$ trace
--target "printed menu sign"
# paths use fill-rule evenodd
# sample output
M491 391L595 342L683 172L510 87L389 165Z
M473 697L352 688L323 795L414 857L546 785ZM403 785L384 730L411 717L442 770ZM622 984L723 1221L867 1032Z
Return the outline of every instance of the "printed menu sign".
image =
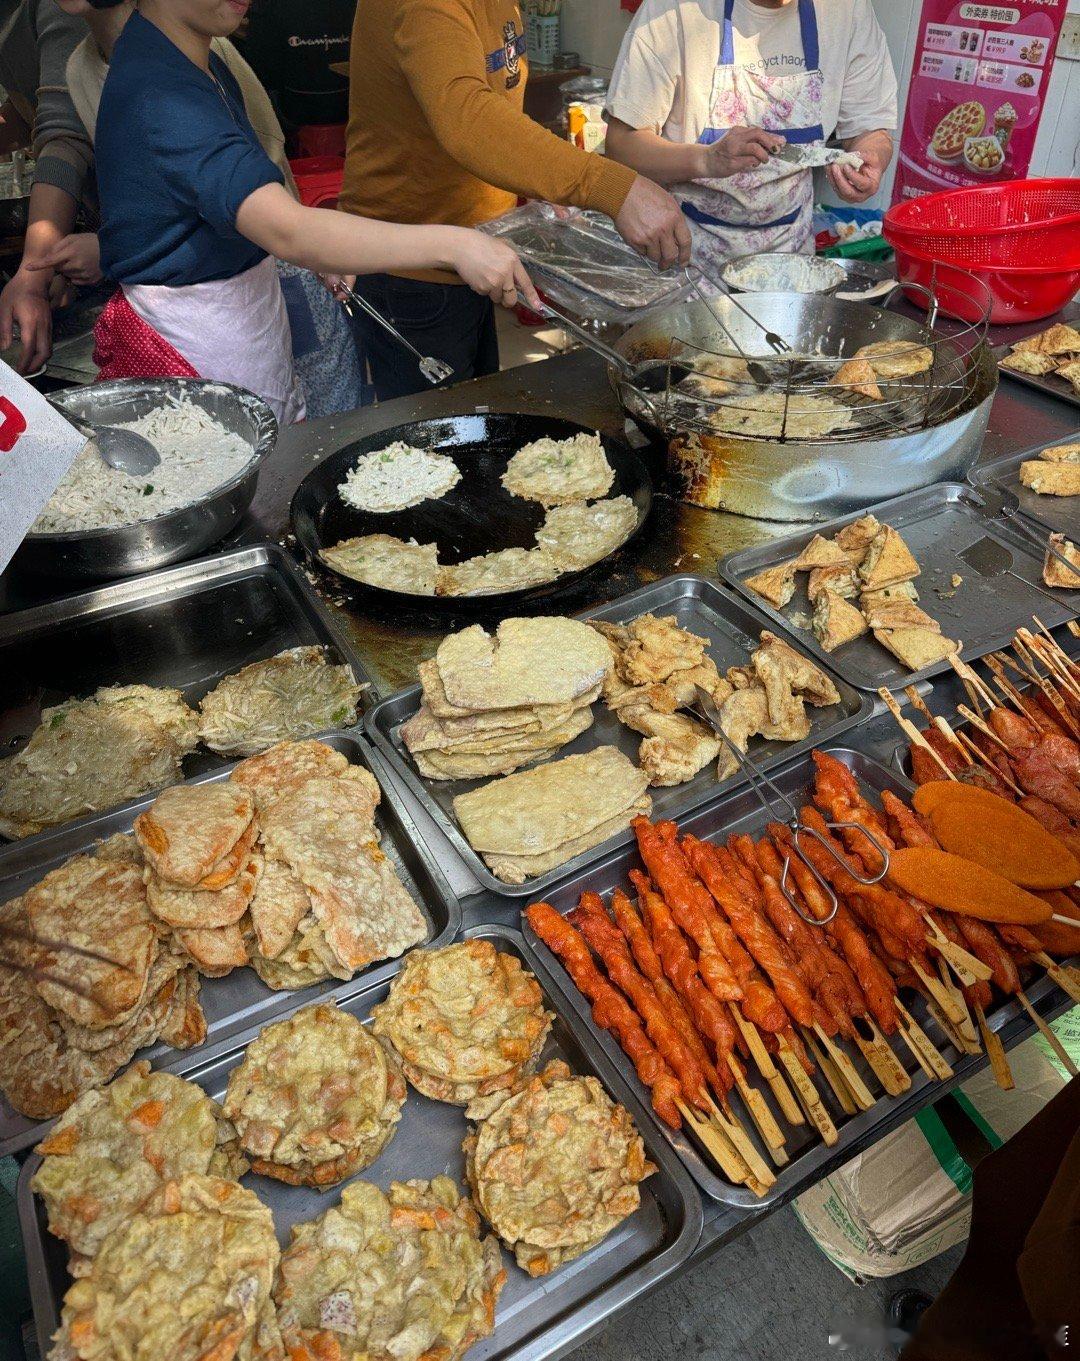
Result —
M1028 170L1058 38L1069 0L1019 0L1007 5L960 3L956 0L923 0L919 37L915 51L893 195L894 202L945 189L1025 177Z

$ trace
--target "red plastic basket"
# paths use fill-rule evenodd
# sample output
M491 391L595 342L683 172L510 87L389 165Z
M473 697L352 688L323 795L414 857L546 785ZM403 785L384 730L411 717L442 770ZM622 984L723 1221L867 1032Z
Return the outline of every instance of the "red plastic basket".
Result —
M1051 270L1067 271L1080 268L1080 180L1067 177L1010 181L999 185L980 186L922 196L894 206L885 215L882 234L895 249L906 249L965 268L990 267L1029 267L1034 258Z
M302 204L315 207L335 205L341 194L344 170L344 159L336 156L290 158L290 163Z
M1080 267L1052 272L1040 265L989 268L965 266L965 270L988 288L992 302L988 320L992 324L1014 324L1042 319L1061 309L1080 289ZM961 283L950 279L948 265L943 276L941 263L922 253L896 245L895 275L902 284L916 283L935 290L941 312L975 324L981 320L981 306ZM919 290L909 289L905 296L925 310L928 300Z

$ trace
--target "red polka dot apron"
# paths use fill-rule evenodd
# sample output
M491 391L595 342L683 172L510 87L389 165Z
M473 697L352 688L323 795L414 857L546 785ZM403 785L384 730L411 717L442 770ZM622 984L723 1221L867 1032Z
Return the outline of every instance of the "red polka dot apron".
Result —
M774 158L764 165L723 179L695 181L677 190L694 236L694 256L708 273L732 256L759 251L810 251L812 245L813 174ZM717 142L734 126L754 126L783 135L788 142L803 145L824 142L821 114L822 73L819 68L818 33L813 0L796 0L806 70L771 76L735 61L732 20L733 0L725 0L721 57L713 75L708 124L696 140L703 145Z

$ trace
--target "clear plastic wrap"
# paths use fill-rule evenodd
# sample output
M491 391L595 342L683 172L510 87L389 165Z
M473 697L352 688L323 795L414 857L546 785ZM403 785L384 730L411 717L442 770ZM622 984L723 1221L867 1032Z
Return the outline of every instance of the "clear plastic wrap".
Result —
M535 280L552 302L578 315L606 323L627 325L654 308L667 306L688 295L690 289L681 273L662 274L624 242L608 218L594 212L558 209L547 203L531 202L485 225L480 229L504 240L518 251Z

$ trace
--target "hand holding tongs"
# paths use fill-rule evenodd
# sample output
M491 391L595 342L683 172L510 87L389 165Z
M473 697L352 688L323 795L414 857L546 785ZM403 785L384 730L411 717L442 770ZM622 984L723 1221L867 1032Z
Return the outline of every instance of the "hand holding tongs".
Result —
M420 372L428 382L434 385L447 381L454 376L454 369L443 361L432 357L425 357L371 304L341 281L338 289L346 295L345 308L351 313L350 303L364 312L380 325L417 359Z
M827 830L857 829L874 848L881 860L881 870L868 877L857 872L846 858L842 857L816 829L803 824L798 809L765 772L759 770L723 729L719 712L710 695L698 686L698 703L690 710L713 730L727 749L735 756L754 793L770 820L783 821L791 831L794 851L829 899L831 905L829 913L821 918L806 914L788 886L791 857L785 848L780 890L792 909L808 924L822 926L833 920L839 908L839 900L831 885L801 849L799 838L804 833L813 837L842 869L860 884L869 886L882 880L889 870L889 853L862 823L843 821L826 821ZM769 794L788 809L787 817L775 818L775 809L769 798Z

